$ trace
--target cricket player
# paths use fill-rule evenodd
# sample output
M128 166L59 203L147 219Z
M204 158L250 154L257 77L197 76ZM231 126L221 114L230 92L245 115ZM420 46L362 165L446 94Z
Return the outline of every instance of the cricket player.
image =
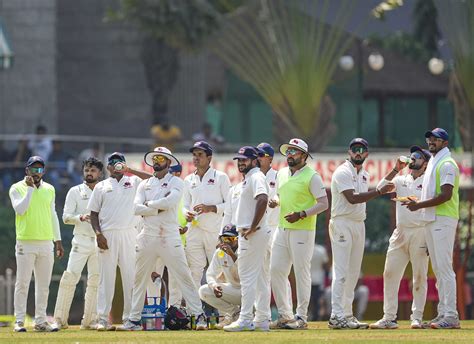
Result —
M430 258L437 281L437 287L439 296L438 311L438 316L429 323L432 329L459 329L460 325L456 303L456 278L453 268L453 253L456 230L459 218L459 169L448 148L449 138L447 131L441 128L436 128L425 133L425 137L430 152L433 156L428 163L423 181L422 195L420 201L412 200L404 203L410 211L416 211L422 208L422 218L425 223L425 234Z
M211 260L218 242L219 232L221 228L222 215L224 210L225 200L230 187L230 180L226 174L211 167L210 165L212 158L213 150L209 143L202 141L197 141L189 150L193 156L193 163L196 168L196 170L185 178L184 182L183 205L183 211L187 220L191 225L187 233L186 256L195 283L198 288L201 284L201 281L205 267Z
M134 331L143 329L140 323L144 302L147 282L158 258L162 260L172 275L179 281L178 285L183 295L190 313L196 316L196 330L207 330L207 319L203 312L197 289L192 278L191 273L186 261L183 245L178 230L178 207L182 196L183 182L180 178L168 173L171 164L175 165L180 163L166 147L158 147L145 155L145 162L153 167L154 171L153 177L140 183L134 203L135 214L143 217L143 231L138 235L137 242L136 269L133 287L132 306L129 317L125 323L117 330Z
M334 329L349 329L368 328L368 324L359 322L353 314L352 305L354 298L354 292L360 273L365 243L365 232L366 202L392 190L394 183L389 183L380 189L368 190L369 182L369 173L364 170L362 165L369 154L368 150L369 146L367 141L362 138L355 138L350 142L348 151L349 159L337 168L333 175L331 183L332 202L329 229L333 257L331 295L332 313L327 327Z
M32 156L27 161L25 171L26 175L24 179L12 185L9 192L12 205L15 212L16 242L16 259L17 267L14 297L14 309L16 321L14 328L14 332L26 332L25 321L28 292L33 271L35 278L35 321L34 330L41 332L53 332L59 330L47 322L46 310L48 302L49 289L54 261L53 242L57 257L61 258L64 252L61 241L59 223L55 208L55 188L42 180L45 173L45 162L40 156Z
M99 279L97 309L98 322L97 331L115 330L114 326L108 322L109 313L111 309L115 288L116 273L117 265L120 269L124 296L124 306L122 318L124 322L128 319L130 311L133 282L135 271L135 247L137 231L134 226L136 222L133 203L140 180L150 178L150 174L130 168L126 164L125 157L122 153L116 152L109 155L107 169L110 173L110 177L98 183L92 193L87 207L90 212L91 224L94 230L99 251ZM124 173L134 174L129 177Z
M207 284L202 285L199 290L199 294L202 300L218 310L220 315L224 315L224 319L216 325L216 329L221 329L225 326L230 324L238 318L241 302L241 296L240 281L238 273L238 259L237 255L238 241L238 233L234 225L229 224L223 228L222 234L220 236L220 241L212 259L211 263L206 272Z
M236 212L237 206L241 193L242 182L232 186L231 187L226 198L223 217L221 226L222 228L220 235L222 235L222 231L227 225L236 223Z
M233 332L258 330L269 331L270 293L269 285L270 281L266 278L264 265L268 242L271 236L271 230L266 224L266 212L268 201L268 189L266 183L265 176L260 170L257 164L258 152L253 146L243 146L233 160L237 160L238 168L244 177L241 188L241 193L237 203L236 216L236 227L239 233L238 268L241 284L241 291L242 303L239 319L224 327L224 331ZM255 304L255 318L252 312Z
M94 230L90 224L90 215L86 208L94 188L102 175L103 167L103 163L95 158L91 157L83 161L82 168L84 182L71 188L68 192L66 197L63 214L63 221L65 224L74 225L74 236L72 240L71 250L67 267L62 276L59 287L55 308L54 315L56 326L63 329L68 327L68 322L69 312L76 288L77 283L79 282L82 272L87 263L88 274L84 305L84 314L81 323L81 329L96 329L97 290L99 282L98 249L96 243Z
M412 288L413 296L411 323L411 329L422 329L422 319L427 292L428 257L424 229L421 219L421 210L412 212L402 205L402 200L410 198L420 199L425 169L431 157L429 152L417 146L411 146L410 151L411 163L407 163L397 160L394 168L378 184L379 190L388 181L393 182L397 196L396 211L396 227L390 239L384 269L384 314L383 318L370 325L370 329L398 329L397 319L398 299L399 286L408 262L411 262L413 275L413 284ZM405 175L396 175L408 165L409 173Z
M307 316L311 293L311 259L313 255L317 215L328 209L328 201L326 191L320 175L312 168L307 165L307 158L311 156L308 151L308 145L301 139L295 138L280 146L280 153L286 156L288 167L281 169L278 174L277 191L280 206L279 223L272 246L271 265L271 272L272 288L279 313L279 319L272 324L272 328L300 329L307 329ZM288 279L293 264L295 274L297 293L297 302L296 315L293 314L292 306L289 298Z

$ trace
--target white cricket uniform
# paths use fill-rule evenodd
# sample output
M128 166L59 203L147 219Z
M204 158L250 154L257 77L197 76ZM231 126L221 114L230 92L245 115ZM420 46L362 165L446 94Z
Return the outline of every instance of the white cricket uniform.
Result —
M241 194L242 181L230 188L226 200L224 210L224 214L222 220L220 232L221 235L224 227L229 224L236 225L236 214L237 204Z
M432 265L437 281L437 286L439 298L438 309L438 315L453 317L458 317L456 302L456 276L453 269L453 251L458 219L446 216L438 216L435 212L435 207L423 209L425 223L425 231L426 241ZM426 169L421 200L425 200L434 197L435 183L435 171L439 162L445 157L451 155L447 147L441 150L434 156L430 160ZM445 162L440 169L440 186L448 184L454 186L456 177L459 175L459 170L450 163Z
M199 294L202 300L218 310L220 315L233 316L239 309L241 302L241 294L240 281L238 273L238 259L234 262L232 258L223 251L219 249L215 252L206 274L207 284L201 286L199 290ZM222 296L218 299L213 292L215 286L220 286L222 289Z
M135 226L137 221L134 212L133 203L137 189L141 179L135 176L124 176L118 181L112 177L100 182L95 186L88 204L88 210L97 212L102 233L107 240L108 250L99 250L99 271L100 277L99 281L97 310L98 320L107 321L112 304L115 289L116 271L117 265L120 269L124 297L123 320L128 319L130 311L133 282L135 271L135 247L137 232Z
M263 217L258 225L259 229L253 233L246 239L239 235L239 244L238 253L239 261L238 268L241 284L241 293L242 299L241 312L239 318L240 322L254 319L256 323L268 320L268 315L270 311L270 296L269 282L264 272L269 267L265 267L265 255L267 251L267 246L271 236L271 230L266 223L266 213ZM247 173L242 183L241 192L236 211L236 226L238 230L246 228L250 228L255 214L256 206L256 197L263 194L268 195L267 184L266 186L265 176L257 166ZM253 313L254 303L256 311L254 318Z
M280 317L285 320L289 320L294 319L293 309L291 299L287 296L291 295L290 285L288 279L292 265L294 269L297 293L297 301L296 316L306 321L311 294L311 259L313 255L315 238L315 229L306 230L278 228L274 237L272 246L271 263L271 277L273 293ZM307 187L315 200L327 196L326 190L319 174L315 173L312 177L309 184L302 187ZM296 171L292 176L289 168L284 168L278 172L291 174L289 178L295 177L302 172L303 168ZM312 211L315 207L311 207L310 210L302 209L306 211L307 216L313 216L317 214Z
M191 224L187 233L186 256L194 280L197 287L201 286L201 281L205 267L211 260L217 244L224 210L225 202L230 186L230 182L229 178L226 174L211 167L209 167L202 179L195 172L190 174L184 180L183 209L184 215L189 211L193 211L194 206L200 204L217 206L217 213L212 212L200 214Z
M408 262L411 262L413 274L413 285L412 290L413 294L412 313L412 319L422 319L426 300L427 290L428 257L424 229L420 214L421 210L411 212L407 207L402 205L400 201L396 203L396 227L389 241L389 245L386 258L384 272L384 318L390 320L396 320L397 316L398 302L398 293L400 282ZM416 196L420 200L423 180L423 175L415 179L410 173L406 175L396 176L392 181L395 186L395 190L398 197Z
M350 204L342 192L352 189L357 193L368 192L369 174L363 169L358 172L349 160L345 162L336 169L332 177L331 186L332 197L331 218L329 225L329 231L333 256L332 279L331 291L332 299L332 314L341 317L348 317L353 315L352 305L354 298L354 291L359 278L365 243L365 231L366 203Z
M189 268L187 264L184 250L178 230L178 208L183 190L183 182L180 178L167 173L162 179L153 177L140 183L134 203L135 214L143 217L143 229L137 239L136 273L133 288L132 308L129 319L133 321L139 321L144 304L147 282L156 265L157 259L160 258L169 271L179 282L179 287L191 314L198 315L202 313L201 302Z
M32 271L35 277L35 322L39 324L47 321L47 316L46 312L49 293L49 289L54 261L53 242L46 240L17 240L15 250L17 269L14 296L14 309L16 321L21 322L25 322L28 293L31 280ZM22 196L19 192L12 187L9 192L10 199L15 213L22 215L28 211L35 187L28 187L26 195ZM51 213L53 225L53 237L55 241L61 240L59 224L55 207L54 199L51 203ZM39 189L47 185L52 186L41 180Z
M54 314L55 319L61 321L62 325L67 324L70 308L74 295L77 283L78 283L85 265L87 264L88 277L85 297L84 312L82 325L88 326L92 320L96 320L97 291L99 280L98 249L96 243L96 236L90 222L80 220L80 216L88 213L87 207L92 191L85 182L71 188L67 194L64 207L63 216L63 221L65 224L74 225L72 244L67 267L61 278Z

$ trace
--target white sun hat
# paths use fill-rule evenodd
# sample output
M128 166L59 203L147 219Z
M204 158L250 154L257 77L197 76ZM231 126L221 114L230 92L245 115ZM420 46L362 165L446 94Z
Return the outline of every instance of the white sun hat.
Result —
M311 158L312 158L311 154L308 151L308 147L307 143L303 140L298 138L293 138L287 143L280 145L279 150L282 155L286 156L286 151L290 148L295 148L301 151L306 154Z
M163 156L168 159L172 161L170 166L179 165L180 163L178 159L174 156L168 148L164 147L156 147L153 151L147 152L144 157L144 160L147 165L152 166L153 166L153 160L152 160L154 156Z

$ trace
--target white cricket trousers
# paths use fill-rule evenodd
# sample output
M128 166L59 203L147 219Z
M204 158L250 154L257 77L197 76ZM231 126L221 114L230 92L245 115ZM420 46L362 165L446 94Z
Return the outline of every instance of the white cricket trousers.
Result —
M260 229L253 233L246 239L239 235L238 262L238 271L240 279L241 289L241 309L239 321L250 320L257 322L262 322L267 320L270 313L270 303L271 295L269 285L270 283L264 271L269 268L264 265L269 263L265 258L268 242L271 236L271 229L263 225ZM253 310L255 304L255 318L253 315Z
M79 234L73 237L71 244L71 250L66 271L63 274L60 283L55 308L54 315L55 319L61 319L62 323L67 323L68 318L77 283L79 282L83 270L86 264L88 274L84 308L83 325L88 326L92 320L96 320L97 300L97 290L99 282L98 248L96 242L96 238Z
M203 277L204 268L207 266L207 262L211 262L218 243L219 233L219 228L216 228L216 231L212 232L206 231L198 227L191 226L186 235L186 247L185 249L187 261L195 284L197 289L195 290L197 291L201 285L201 281Z
M332 276L331 295L332 315L340 317L348 317L353 315L352 305L354 300L354 291L359 278L364 250L365 240L365 223L362 221L355 221L339 217L331 219L329 225L329 232L331 243L333 257Z
M16 243L16 259L17 267L14 298L14 309L16 321L20 322L24 322L25 320L28 292L32 274L33 271L35 278L35 322L39 324L47 321L47 317L46 313L48 301L49 289L54 261L53 242L51 241L18 240Z
M129 317L134 276L135 272L135 245L137 232L133 227L128 230L109 230L102 233L107 240L109 250L99 250L99 270L100 276L98 292L97 313L99 320L108 321L108 317L111 310L115 287L117 266L119 267L122 281L124 304L122 319L125 321Z
M426 240L433 270L437 281L437 286L439 298L438 309L438 315L454 317L458 317L456 294L456 277L453 268L453 255L455 236L458 221L457 219L443 216L436 216L436 220L426 225L425 230Z
M147 280L156 266L157 259L160 258L167 267L170 272L179 282L179 287L186 302L187 307L193 315L203 314L201 301L199 297L197 289L192 278L190 270L187 264L182 243L178 233L177 232L166 236L151 236L141 233L137 238L137 246L136 271L133 288L132 307L129 319L133 321L140 321L144 304L147 284Z
M422 319L426 300L427 288L428 258L424 227L402 227L400 226L395 229L390 237L383 276L384 280L384 318L390 320L396 320L398 307L398 294L400 283L408 262L411 262L413 275L412 291L413 295L412 310L412 319Z
M217 285L222 288L222 296L219 298L215 296L213 289L210 288L208 284L202 285L199 290L199 295L201 299L205 302L218 310L220 315L232 316L238 309L241 304L241 289L236 287L229 283L218 283Z
M271 283L276 305L281 318L285 320L290 320L294 318L292 305L290 285L288 279L293 264L295 274L297 302L296 315L307 322L307 315L311 294L311 259L313 255L315 236L315 230L296 230L292 229L278 228L276 232L272 247L271 264Z
M183 297L177 281L170 272L168 269L168 288L169 298L168 305L173 306L180 307L182 302ZM150 274L150 278L147 280L147 284L146 293L147 297L160 297L161 285L162 280L158 283L153 282ZM161 258L158 258L155 268L153 271L158 273L162 278L165 266Z

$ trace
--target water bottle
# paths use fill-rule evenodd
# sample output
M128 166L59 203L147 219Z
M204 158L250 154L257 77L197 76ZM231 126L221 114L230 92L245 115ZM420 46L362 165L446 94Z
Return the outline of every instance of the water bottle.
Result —
M119 162L114 165L114 169L117 171L122 171L125 167L125 165L123 163Z
M196 328L196 319L195 315L191 315L190 318L190 328L191 330L195 330Z
M411 163L412 159L410 157L406 156L401 156L397 159L400 159L398 160L404 163L408 163L407 164Z
M217 253L217 256L220 258L224 258L225 254L225 252L221 249L219 249Z

